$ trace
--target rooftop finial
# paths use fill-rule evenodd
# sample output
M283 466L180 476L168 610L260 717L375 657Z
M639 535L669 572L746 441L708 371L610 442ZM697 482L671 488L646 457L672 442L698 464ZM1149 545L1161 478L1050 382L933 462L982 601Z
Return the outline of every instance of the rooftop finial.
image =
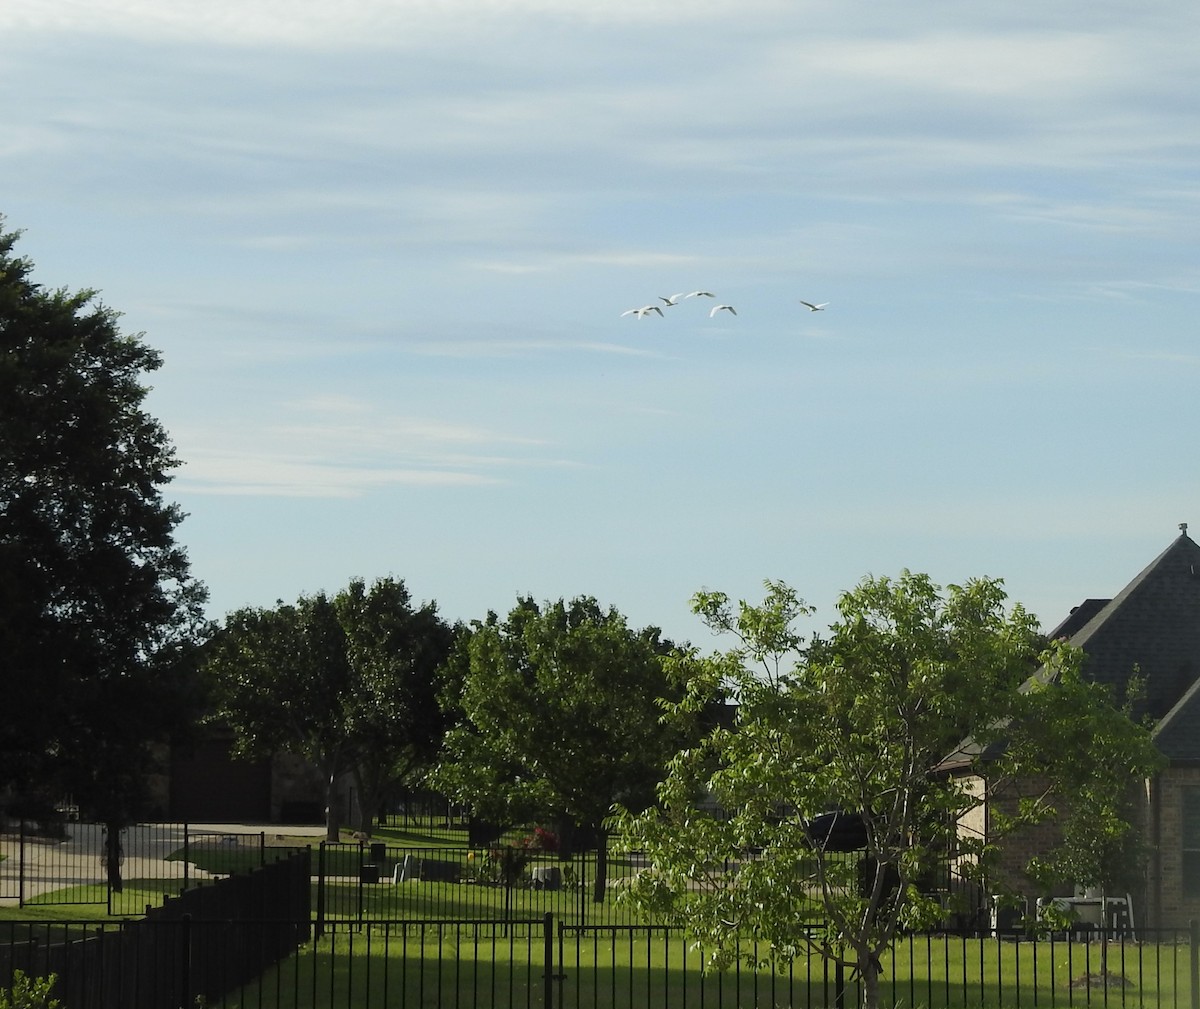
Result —
M1178 527L1180 530L1182 535L1186 536L1188 527L1188 522L1181 522Z

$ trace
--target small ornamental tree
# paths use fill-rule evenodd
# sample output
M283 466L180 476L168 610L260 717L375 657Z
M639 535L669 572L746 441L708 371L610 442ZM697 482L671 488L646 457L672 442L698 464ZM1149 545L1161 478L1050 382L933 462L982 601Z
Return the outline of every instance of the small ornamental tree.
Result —
M985 872L1000 838L960 834L957 821L1015 780L1035 775L1045 790L1023 801L1004 826L1011 830L1055 814L1055 798L1086 786L1089 812L1119 819L1124 810L1115 800L1130 780L1157 766L1148 734L1078 673L1079 654L1059 646L1039 659L1035 621L1018 605L1007 611L1000 581L980 578L942 592L927 576L904 572L898 579L868 578L838 601L839 618L825 635L805 640L793 625L810 611L790 587L769 581L764 604L732 606L723 593L701 592L692 603L709 628L734 637L736 645L721 655L679 652L672 663L689 688L682 702L666 705L667 716L689 718L719 690L731 687L739 704L736 722L676 755L652 809L620 813L613 826L645 851L650 864L627 891L635 903L678 920L708 952L711 966L727 966L749 947L767 951L762 960L779 964L811 951L859 973L865 1007L877 1007L881 961L900 929L933 925L945 912L924 883L931 871L955 857L970 871ZM934 767L968 735L975 751L999 754L987 767L982 789L969 790ZM836 812L861 824L861 852L849 856L813 827L822 815ZM1041 660L1050 672L1031 689L1017 689ZM725 815L706 812L716 802Z

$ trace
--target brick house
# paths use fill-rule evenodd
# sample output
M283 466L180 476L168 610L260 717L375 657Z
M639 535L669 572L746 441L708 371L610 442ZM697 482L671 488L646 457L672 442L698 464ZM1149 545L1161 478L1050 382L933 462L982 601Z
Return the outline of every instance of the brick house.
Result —
M1085 652L1083 674L1091 680L1110 684L1119 697L1135 671L1145 680L1145 694L1134 713L1153 722L1153 739L1168 765L1150 780L1130 781L1131 792L1137 795L1138 817L1148 860L1141 892L1133 895L1139 924L1148 927L1181 928L1200 915L1200 547L1187 534L1185 523L1179 536L1112 599L1085 599L1050 634L1051 640L1064 638ZM1030 898L1041 896L1019 870L1032 854L1049 845L1053 824L1006 841L1003 870L1017 889ZM940 766L943 771L963 773L974 754L969 743ZM963 831L987 832L987 809L984 805L959 825ZM978 780L963 779L968 787L979 788Z

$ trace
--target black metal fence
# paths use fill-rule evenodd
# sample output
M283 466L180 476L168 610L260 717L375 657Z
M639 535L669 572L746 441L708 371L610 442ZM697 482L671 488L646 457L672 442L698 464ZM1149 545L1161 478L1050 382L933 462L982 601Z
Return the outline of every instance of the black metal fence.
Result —
M160 907L147 909L144 919L107 921L0 921L0 987L12 989L18 971L28 977L55 977L54 996L70 1009L160 1009L215 1002L240 986L258 982L265 971L291 955L311 938L309 859L307 849L249 875L232 877L168 900Z
M106 829L101 823L66 822L54 833L33 830L22 821L0 841L7 857L0 861L0 899L15 900L19 905L34 904L76 905L104 904L109 914L141 914L148 902L153 904L232 873L259 867L291 849L269 848L265 831L232 832L183 823L140 823L121 829L117 850L122 886L118 890L109 883L106 861Z
M464 919L498 921L539 918L548 913L570 922L625 923L646 921L617 900L622 887L645 864L638 853L609 851L600 901L596 901L596 881L600 868L596 851L580 852L566 859L553 852L515 851L510 848L420 848L322 842L314 855L314 906L320 919Z
M332 921L309 934L307 920L222 920L183 918L85 925L71 922L10 924L0 931L0 985L8 986L13 967L35 975L57 974L55 994L67 1009L176 1009L201 1005L217 1009L376 1009L495 1006L504 1009L643 1009L647 1007L714 1009L853 1007L861 1002L860 979L812 955L773 965L765 950L748 941L741 951L751 959L721 972L703 971L704 951L694 948L679 929L651 926L569 925L549 916L506 923L458 920ZM1008 940L991 935L924 934L903 936L881 966L880 1005L933 1009L1053 1009L1057 1007L1144 1007L1190 1009L1200 998L1197 970L1200 942L1193 933L1144 933L1131 937Z

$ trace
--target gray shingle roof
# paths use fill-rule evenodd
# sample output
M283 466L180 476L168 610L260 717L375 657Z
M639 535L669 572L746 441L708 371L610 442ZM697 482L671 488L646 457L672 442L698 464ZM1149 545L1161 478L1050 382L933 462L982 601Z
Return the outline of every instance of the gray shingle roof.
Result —
M1145 682L1145 697L1135 708L1135 717L1148 716L1156 722L1155 741L1162 754L1175 763L1200 761L1200 546L1183 533L1111 600L1089 599L1076 608L1049 636L1053 639L1067 637L1071 644L1084 649L1083 675L1091 680L1112 685L1116 701L1123 699L1125 688L1132 675L1138 671ZM968 738L938 766L947 772L959 769L981 755L979 745ZM1046 676L1046 669L1039 669L1031 679Z
M1160 721L1173 710L1200 676L1200 547L1185 534L1175 540L1107 604L1070 637L1070 642L1086 652L1082 673L1089 679L1110 684L1120 693L1134 672L1139 670L1146 684L1146 696L1136 712ZM1200 757L1200 730L1192 748Z

